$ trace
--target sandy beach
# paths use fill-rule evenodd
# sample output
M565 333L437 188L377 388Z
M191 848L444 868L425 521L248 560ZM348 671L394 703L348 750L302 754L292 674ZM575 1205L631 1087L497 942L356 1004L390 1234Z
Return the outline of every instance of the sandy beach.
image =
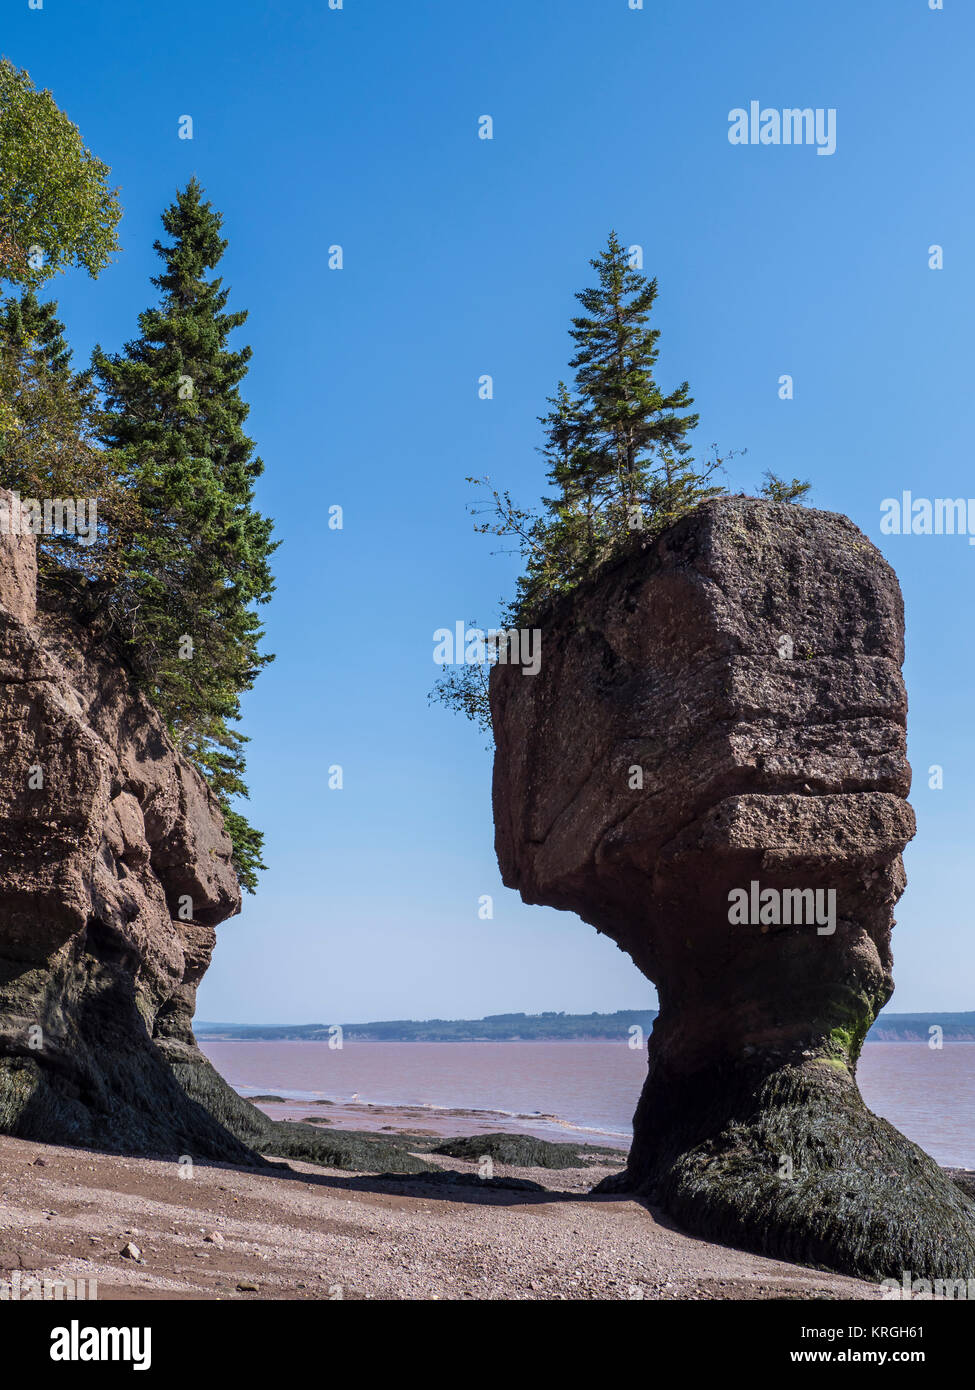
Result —
M180 1178L177 1164L0 1138L0 1277L96 1280L99 1300L194 1299L233 1300L628 1300L877 1299L875 1285L741 1252L687 1236L663 1215L628 1197L591 1197L588 1189L613 1167L594 1166L565 1171L495 1167L496 1177L526 1179L544 1187L541 1192L415 1179L382 1179L291 1162L260 1171L196 1164L191 1178ZM460 1175L474 1174L474 1165L459 1159L430 1159ZM138 1260L120 1253L129 1245L139 1249Z

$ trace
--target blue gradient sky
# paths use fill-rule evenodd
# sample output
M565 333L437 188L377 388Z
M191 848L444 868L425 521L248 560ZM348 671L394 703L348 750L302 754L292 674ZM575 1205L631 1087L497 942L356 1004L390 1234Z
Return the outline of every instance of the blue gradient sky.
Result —
M488 625L514 581L513 564L471 531L465 475L487 473L531 504L543 489L536 418L569 360L568 320L610 226L645 250L646 269L660 280L661 384L689 379L702 418L698 442L749 451L729 469L728 486L753 490L766 468L814 480L813 505L849 513L897 567L907 602L909 737L919 827L895 938L896 1009L975 1008L970 791L973 779L971 602L975 552L962 537L880 536L880 500L908 488L920 496L975 496L971 324L975 268L970 96L975 14L963 0L860 0L784 6L780 0L683 0L631 12L626 0L350 1L334 12L322 1L203 0L195 5L52 0L34 11L5 5L2 51L52 91L121 185L123 254L95 283L74 272L53 283L76 352L121 346L148 301L160 210L194 172L225 217L232 307L249 309L251 431L268 466L258 500L276 520L278 592L267 614L275 661L246 703L253 819L266 830L270 871L240 917L225 925L199 1000L203 1019L297 1021L645 1007L653 993L626 957L572 916L526 906L501 886L493 853L489 757L474 727L428 703L433 629L470 616ZM755 98L765 106L836 107L838 151L729 145L728 112ZM495 895L495 920L478 920L478 896ZM945 246L945 270L928 270L929 244ZM479 374L494 375L495 399L477 400ZM344 507L344 531L326 529L328 505ZM326 269L329 244L344 246L345 269ZM795 376L795 400L778 400L780 374ZM944 790L928 790L928 766L944 765ZM344 765L345 789L326 789L332 763ZM494 141L476 139L480 115L494 117ZM183 114L194 117L194 140L176 138Z

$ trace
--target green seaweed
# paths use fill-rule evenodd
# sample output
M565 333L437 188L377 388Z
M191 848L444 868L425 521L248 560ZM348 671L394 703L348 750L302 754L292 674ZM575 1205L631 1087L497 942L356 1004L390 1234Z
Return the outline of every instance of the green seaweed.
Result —
M476 1161L486 1156L496 1162L517 1167L537 1167L554 1170L585 1167L591 1161L594 1153L603 1155L603 1161L611 1161L612 1153L589 1146L558 1144L525 1135L505 1133L490 1133L449 1140L438 1145L432 1150L435 1154Z
M678 1088L661 1087L642 1098L636 1133L652 1134L652 1140L635 1141L627 1173L595 1191L636 1190L656 1202L694 1234L786 1260L838 1270L867 1279L901 1278L904 1270L927 1279L975 1277L975 1202L933 1159L865 1106L850 1072L840 1058L818 1057L768 1070L730 1069L683 1079Z

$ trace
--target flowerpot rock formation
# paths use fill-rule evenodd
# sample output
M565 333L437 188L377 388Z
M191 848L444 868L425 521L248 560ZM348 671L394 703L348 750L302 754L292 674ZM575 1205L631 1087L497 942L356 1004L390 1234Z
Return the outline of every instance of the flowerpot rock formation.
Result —
M541 668L533 677L513 665L494 667L489 688L496 743L493 792L497 853L504 882L529 902L573 911L615 941L658 988L660 1009L648 1046L649 1072L634 1118L634 1140L626 1172L607 1186L644 1194L699 1236L871 1278L967 1278L975 1276L975 1205L927 1154L866 1108L855 1082L857 1060L866 1031L893 991L890 942L894 907L905 885L901 853L914 832L905 749L906 697L902 679L903 607L896 576L870 541L844 516L744 497L710 501L540 616Z

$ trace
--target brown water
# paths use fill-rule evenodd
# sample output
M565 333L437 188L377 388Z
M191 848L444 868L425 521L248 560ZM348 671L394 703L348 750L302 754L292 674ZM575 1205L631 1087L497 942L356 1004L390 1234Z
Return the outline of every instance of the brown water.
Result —
M345 1127L426 1129L447 1135L502 1128L596 1143L629 1144L630 1122L645 1074L646 1056L623 1043L602 1041L422 1043L348 1042L340 1051L320 1042L240 1042L203 1040L202 1049L229 1083L245 1095L272 1093L290 1100L288 1107L267 1107L273 1115L303 1115L320 1100L336 1103L317 1112ZM951 1043L936 1051L921 1042L866 1044L857 1077L867 1104L945 1165L975 1168L975 1043ZM405 1118L388 1113L387 1107L408 1108Z

